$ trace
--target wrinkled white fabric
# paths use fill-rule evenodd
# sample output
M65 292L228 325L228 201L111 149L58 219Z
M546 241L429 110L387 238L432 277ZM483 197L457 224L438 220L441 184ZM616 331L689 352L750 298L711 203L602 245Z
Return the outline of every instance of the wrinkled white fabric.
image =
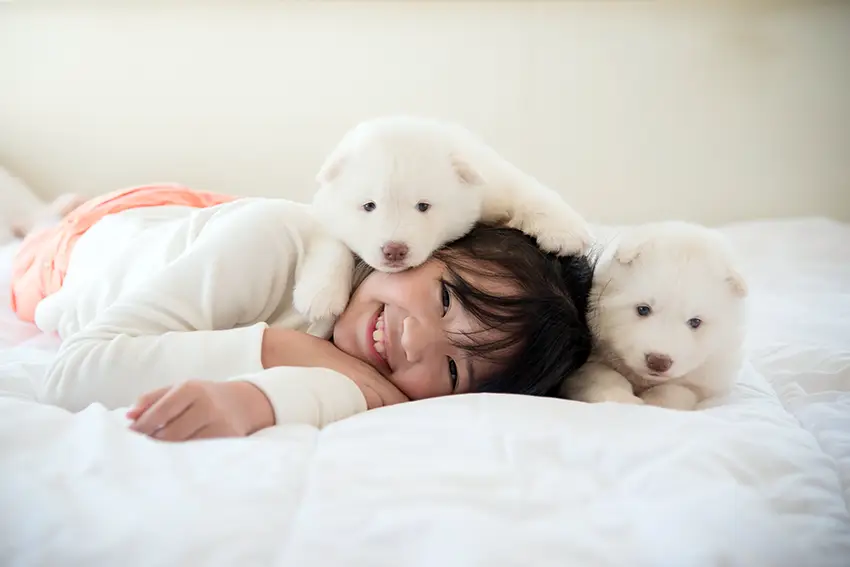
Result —
M302 425L276 427L246 440L218 440L171 445L127 432L122 416L95 405L77 414L27 401L26 377L36 379L51 359L50 346L3 314L0 327L7 349L0 351L0 387L22 392L0 398L0 564L81 566L230 565L409 567L457 566L648 566L846 567L850 550L850 226L819 220L745 223L725 228L745 259L752 292L748 359L731 400L702 411L685 413L654 408L493 395L469 395L415 402L364 413L320 429Z

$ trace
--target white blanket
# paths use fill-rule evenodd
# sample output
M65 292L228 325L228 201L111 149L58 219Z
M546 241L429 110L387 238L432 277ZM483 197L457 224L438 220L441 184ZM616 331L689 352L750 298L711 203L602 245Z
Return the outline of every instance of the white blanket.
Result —
M673 566L811 567L850 566L850 226L821 219L741 224L725 229L745 256L753 291L749 359L731 402L699 412L683 413L653 408L491 395L458 396L375 410L319 431L306 427L277 427L245 440L217 440L174 445L157 442L127 432L123 418L96 405L77 415L28 401L28 381L42 372L56 344L0 313L0 388L22 392L0 398L0 564L83 566L233 565L326 566Z

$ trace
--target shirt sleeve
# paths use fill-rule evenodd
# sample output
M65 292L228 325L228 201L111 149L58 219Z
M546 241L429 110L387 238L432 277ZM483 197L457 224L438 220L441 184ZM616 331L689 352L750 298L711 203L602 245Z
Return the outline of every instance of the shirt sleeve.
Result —
M141 284L123 294L79 332L65 340L43 382L39 397L43 401L77 411L94 402L99 402L110 408L130 405L143 393L190 379L226 380L234 376L262 374L261 347L267 319L278 309L281 299L290 297L291 283L298 258L303 252L303 241L278 210L259 203L216 214L177 258Z
M331 423L367 411L367 402L359 387L350 379L337 371L323 368L275 367L251 375L234 377L233 380L247 381L258 387L266 395L273 409L276 425L296 423L311 425L321 428Z

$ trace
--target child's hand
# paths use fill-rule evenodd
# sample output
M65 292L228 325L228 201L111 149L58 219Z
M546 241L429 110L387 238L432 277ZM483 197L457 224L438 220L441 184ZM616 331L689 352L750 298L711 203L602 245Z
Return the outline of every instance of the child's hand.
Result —
M409 398L371 366L345 354L339 351L342 356L338 364L334 365L336 370L342 373L354 382L360 389L366 401L368 410L410 401Z
M361 390L366 400L368 409L372 409L409 401L408 397L370 365L338 349L333 343L299 331L279 328L267 328L264 334L262 344L262 363L265 369L280 366L309 367L322 367L337 371L352 380Z
M246 436L263 428L274 425L274 414L270 403L263 392L251 383L238 381L230 382L190 381L172 387L159 389L142 396L136 404L127 414L128 418L134 420L131 429L160 440L177 441L206 438Z

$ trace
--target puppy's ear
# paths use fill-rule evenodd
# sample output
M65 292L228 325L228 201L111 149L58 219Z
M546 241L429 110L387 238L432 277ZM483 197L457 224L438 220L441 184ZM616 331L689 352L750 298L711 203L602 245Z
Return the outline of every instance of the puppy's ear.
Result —
M337 178L345 164L347 157L347 153L340 149L336 149L325 161L316 177L316 181L321 185L323 185L331 182Z
M632 264L639 256L642 251L648 244L648 240L636 231L623 238L620 238L613 255L614 259L621 264L626 265Z
M641 246L631 244L629 245L619 245L613 257L620 263L626 265L632 264L640 254Z
M451 160L452 166L457 176L464 184L471 185L480 185L484 183L484 179L480 175L466 160L457 155L452 155Z
M743 276L737 270L730 268L728 277L726 277L726 281L730 288L736 296L743 298L748 295L748 286Z

